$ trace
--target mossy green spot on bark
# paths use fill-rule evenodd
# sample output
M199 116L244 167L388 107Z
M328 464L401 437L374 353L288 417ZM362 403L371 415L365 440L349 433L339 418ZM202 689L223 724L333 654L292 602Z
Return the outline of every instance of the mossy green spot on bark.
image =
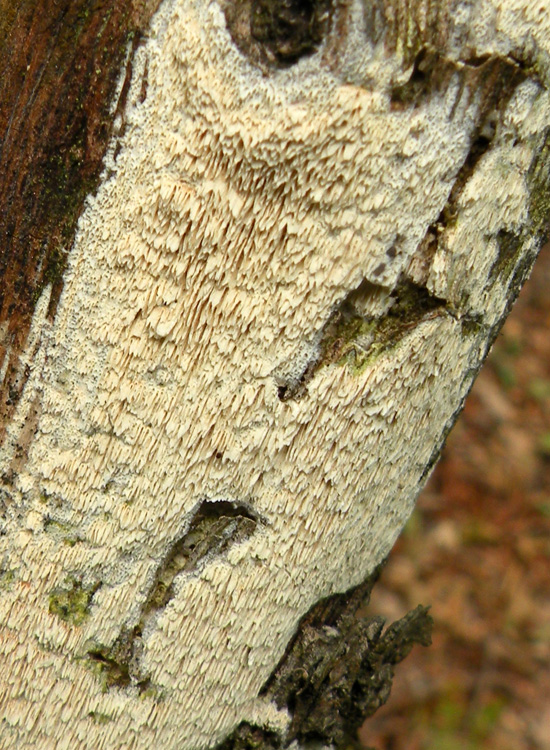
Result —
M307 390L307 385L322 368L333 366L347 366L352 376L360 375L380 356L399 345L401 341L421 323L450 312L445 300L434 296L426 288L404 277L391 293L381 287L364 282L347 296L333 312L315 340L315 349L312 357L300 374L277 378L279 400L284 401L301 398ZM374 292L379 292L390 307L383 314L375 315L363 314L364 303Z
M542 233L547 234L550 217L550 127L546 132L539 152L533 162L527 176L530 196L529 217L532 224L531 231L536 234Z
M9 590L11 587L16 577L15 570L10 568L0 569L0 590Z
M115 687L125 689L135 687L141 695L152 687L150 679L140 673L138 664L139 656L139 650L136 646L136 642L139 637L134 629L123 629L116 641L111 647L103 644L93 643L88 646L84 661L87 668L91 670L100 683L103 692L107 692L110 688Z
M488 280L499 279L506 281L510 278L513 272L522 251L523 245L521 237L513 233L503 230L498 233L497 237L498 251L498 255L491 269Z
M92 719L95 723L102 724L107 724L114 720L113 717L108 714L102 712L96 711L90 711L87 716Z
M405 336L422 322L440 314L445 305L444 300L434 297L424 288L407 281L399 285L394 292L395 302L386 314L379 319L366 318L355 312L344 310L339 313L341 319L336 318L332 324L327 327L326 336L321 343L322 353L320 365L328 365L334 363L340 366L347 365L352 375L359 375L381 355L397 346Z
M539 149L534 157L526 176L529 196L528 220L519 233L502 230L497 234L498 256L489 274L489 281L500 281L508 284L512 291L512 302L516 298L519 288L529 273L537 250L548 236L550 223L550 128L548 128L542 137ZM536 241L531 252L525 253L525 248L534 237Z
M357 356L358 351L367 351L371 344L376 326L376 321L360 315L351 307L340 309L327 328L321 342L321 352L320 363L326 366L334 363L340 365L344 364Z
M91 586L84 586L80 580L74 577L68 577L64 582L62 586L56 588L51 591L49 597L49 612L58 617L69 624L78 626L82 625L89 615L91 602L94 595L101 585L97 583Z
M482 321L479 317L475 316L465 316L460 320L462 333L466 337L477 337L481 333L485 331L485 327Z

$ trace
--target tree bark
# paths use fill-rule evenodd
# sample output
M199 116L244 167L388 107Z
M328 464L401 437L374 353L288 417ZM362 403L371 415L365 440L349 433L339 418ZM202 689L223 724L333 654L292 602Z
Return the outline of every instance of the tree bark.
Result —
M361 718L385 698L393 666L415 641L428 642L428 616L422 608L383 635L380 622L360 623L354 617L408 516L488 350L535 259L550 215L550 7L546 1L492 0L469 4L456 0L162 0L1 1L0 164L2 408L0 579L0 740L5 748L162 748L342 746Z

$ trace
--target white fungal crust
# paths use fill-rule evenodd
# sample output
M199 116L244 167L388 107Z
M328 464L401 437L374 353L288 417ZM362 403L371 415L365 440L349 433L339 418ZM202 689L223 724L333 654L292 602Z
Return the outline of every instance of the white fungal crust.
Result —
M262 716L257 694L282 654L301 616L320 598L356 585L386 556L410 512L433 453L460 406L493 331L506 311L512 281L533 256L530 171L542 145L550 109L545 83L549 76L549 3L514 0L463 3L444 57L449 71L445 81L414 100L395 101L395 90L409 82L413 65L372 36L362 0L341 4L346 23L333 23L325 45L290 67L266 72L253 64L233 44L218 0L164 0L136 57L123 137L112 148L102 184L82 215L55 323L42 327L42 340L12 433L38 398L41 410L26 462L5 490L8 515L0 546L4 582L0 591L0 743L3 748L155 748L201 750L223 738L241 721ZM257 526L251 535L175 577L171 598L140 636L139 671L148 680L145 692L134 682L104 686L87 654L113 646L123 629L135 628L160 565L204 501L229 501L249 508ZM438 301L424 316L411 307L411 319L359 359L359 343L347 358L320 359L321 334L334 311L354 290L369 288L361 310L370 326L394 304L395 291L407 276ZM464 168L483 118L487 92L479 88L467 60L508 56L534 66L495 108L492 139L470 173ZM82 591L80 617L59 618L59 590ZM281 400L281 381L299 383L310 361L317 362L298 396ZM16 462L14 434L0 458L5 475ZM516 238L516 252L503 267L502 233ZM429 226L435 227L435 253L422 257ZM440 217L451 196L453 221ZM464 185L456 196L450 192L461 174ZM285 720L270 707L264 720Z

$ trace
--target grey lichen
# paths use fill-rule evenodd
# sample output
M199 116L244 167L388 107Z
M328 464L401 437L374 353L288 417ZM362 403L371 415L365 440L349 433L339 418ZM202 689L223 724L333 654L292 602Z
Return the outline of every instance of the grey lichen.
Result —
M82 537L76 528L70 524L65 523L51 519L47 519L44 525L44 529L47 533L52 535L55 540L72 547L77 543L82 541Z

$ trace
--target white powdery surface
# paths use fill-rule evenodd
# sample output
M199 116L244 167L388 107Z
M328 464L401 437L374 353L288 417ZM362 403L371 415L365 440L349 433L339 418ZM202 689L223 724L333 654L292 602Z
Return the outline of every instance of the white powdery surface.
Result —
M518 232L528 216L527 172L550 114L547 94L540 82L521 83L508 104L493 143L460 197L457 219L431 264L427 286L451 306L427 317L357 374L338 363L319 368L301 399L279 400L277 373L298 376L332 310L365 279L376 285L380 311L443 207L467 154L482 101L461 85L460 63L445 90L431 94L414 107L391 107L390 88L410 76L399 57L367 41L360 0L352 2L350 29L334 63L320 51L289 69L264 75L233 46L218 1L165 0L137 57L120 149L112 148L101 187L82 215L55 323L42 325L40 304L32 340L34 368L1 462L8 467L19 428L32 406L40 403L40 416L25 468L16 481L6 535L0 539L0 557L14 578L0 593L0 743L3 748L100 748L199 750L222 738L241 720L285 721L256 698L303 615L319 599L357 584L386 556L410 512L432 452L467 391L491 326L503 316L508 284L488 281L498 253L498 231ZM149 695L113 687L107 693L81 658L90 642L112 645L123 626L132 627L159 565L202 501L230 500L248 506L262 519L252 537L176 579L176 594L145 636L140 666L155 688ZM528 44L538 46L541 71L547 71L549 21L528 2L495 2L462 11L476 55L518 53ZM81 626L65 623L49 611L49 594L70 576L101 585ZM64 545L47 520L73 532L77 543ZM463 315L482 316L474 334L464 334Z

